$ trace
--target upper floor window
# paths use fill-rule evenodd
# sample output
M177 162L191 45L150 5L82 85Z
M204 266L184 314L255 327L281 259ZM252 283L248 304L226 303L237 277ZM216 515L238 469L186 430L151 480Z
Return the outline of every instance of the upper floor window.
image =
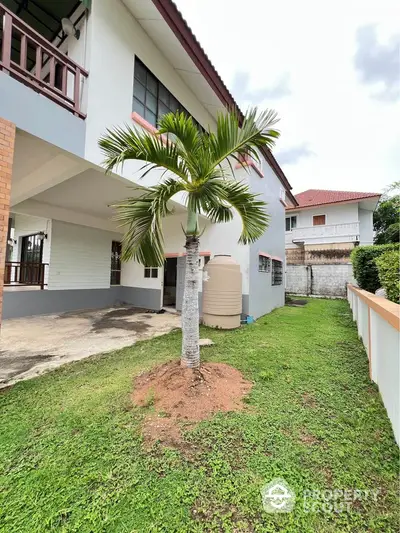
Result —
M295 228L297 227L297 216L292 216L290 217L286 217L285 221L286 225L286 231L291 231Z
M273 259L272 262L272 285L281 285L283 282L283 265L282 261Z
M314 215L313 218L313 226L321 225L325 225L326 223L326 216L324 215Z
M135 57L134 76L133 105L133 111L137 113L153 126L156 127L162 116L170 112L174 113L178 111L183 112L188 115L190 115L187 111L165 86L161 83L141 61ZM193 121L201 128L201 127L192 116Z

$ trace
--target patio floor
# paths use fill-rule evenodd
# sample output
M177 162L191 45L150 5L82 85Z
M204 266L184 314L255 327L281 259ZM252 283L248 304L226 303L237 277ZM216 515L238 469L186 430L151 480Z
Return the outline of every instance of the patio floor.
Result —
M31 378L69 362L86 358L94 354L110 351L132 345L138 340L150 338L164 334L180 326L180 315L168 313L159 314L141 309L129 307L116 307L114 308L78 311L59 314L11 319L3 321L0 340L0 388L13 384L18 381Z

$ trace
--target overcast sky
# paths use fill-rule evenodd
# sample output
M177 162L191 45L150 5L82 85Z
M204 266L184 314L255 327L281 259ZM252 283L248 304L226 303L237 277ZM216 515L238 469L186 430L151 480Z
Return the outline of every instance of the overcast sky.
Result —
M279 112L281 136L277 143L274 153L296 193L311 188L318 188L378 192L400 177L400 0L338 0L329 3L318 0L192 0L176 0L177 5L233 95L244 110L250 105L274 108Z

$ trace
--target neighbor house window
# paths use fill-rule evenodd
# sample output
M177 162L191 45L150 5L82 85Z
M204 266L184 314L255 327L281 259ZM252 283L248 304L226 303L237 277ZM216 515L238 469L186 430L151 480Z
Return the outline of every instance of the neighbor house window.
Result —
M325 225L326 223L326 215L314 215L313 218L313 226L321 225Z
M158 278L158 268L152 267L145 267L144 270L144 277L147 278Z
M179 110L189 116L191 115L188 112L176 98L172 94L151 72L138 58L135 58L134 75L133 106L133 111L137 113L153 126L156 127L162 116L170 112L174 113ZM193 121L197 124L200 129L203 129L193 117Z
M277 260L273 259L272 262L272 285L281 285L283 282L283 265L282 261Z
M293 216L289 217L286 217L285 221L286 225L286 231L292 231L297 225L297 216Z
M259 256L259 264L258 268L259 272L263 272L268 273L271 271L271 262L270 258L260 255Z
M111 254L111 264L110 285L121 285L121 255L122 249L121 242L117 241L112 241Z

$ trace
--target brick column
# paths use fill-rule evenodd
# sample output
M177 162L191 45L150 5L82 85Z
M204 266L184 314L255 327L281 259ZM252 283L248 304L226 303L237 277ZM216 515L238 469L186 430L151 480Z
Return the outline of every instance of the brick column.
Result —
M1 323L3 296L3 290L5 262L7 247L7 239L9 215L12 169L14 153L15 135L15 125L12 123L0 117L0 325Z

